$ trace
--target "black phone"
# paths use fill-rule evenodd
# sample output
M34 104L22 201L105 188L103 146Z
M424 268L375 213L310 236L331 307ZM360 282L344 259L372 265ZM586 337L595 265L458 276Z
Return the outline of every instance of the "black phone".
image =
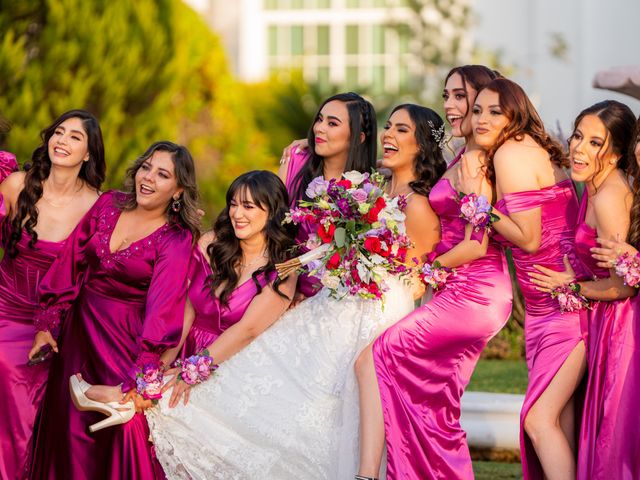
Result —
M49 359L52 355L53 351L50 345L46 344L28 361L27 366L33 366L39 364Z

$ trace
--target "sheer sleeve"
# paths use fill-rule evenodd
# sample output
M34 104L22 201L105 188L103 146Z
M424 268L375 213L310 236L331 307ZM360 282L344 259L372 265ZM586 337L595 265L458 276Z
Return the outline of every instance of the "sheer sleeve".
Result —
M163 240L157 247L157 255L154 263L153 272L146 299L145 310L141 332L138 338L139 352L131 371L135 373L123 380L123 392L135 387L135 374L148 365L159 365L161 352L178 345L181 338L184 316L191 256L193 247L191 232L175 226L168 232Z
M15 155L11 153L4 151L0 151L0 182L4 181L10 174L18 170L18 166Z
M85 256L86 246L96 232L100 215L105 206L112 202L113 193L109 192L101 196L83 218L67 239L64 246L40 283L37 292L40 308L35 312L34 322L37 331L50 331L54 337L58 334L60 325L80 291L83 283L87 264Z

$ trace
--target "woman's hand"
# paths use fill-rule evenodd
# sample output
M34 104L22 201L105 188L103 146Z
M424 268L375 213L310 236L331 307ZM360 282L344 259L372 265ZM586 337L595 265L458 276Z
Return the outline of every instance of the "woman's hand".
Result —
M602 268L612 268L615 266L616 260L622 254L627 253L632 256L636 255L639 252L634 247L625 242L620 241L619 236L614 240L609 240L602 238L597 238L597 241L600 245L600 247L594 247L590 249L593 258L599 261L597 265Z
M164 375L167 377L172 376L171 380L166 383L162 389L163 396L167 391L171 390L171 396L169 402L169 407L173 408L178 405L182 396L184 405L187 405L190 395L191 386L178 378L181 368L175 367L166 371Z
M149 399L145 399L144 397L137 393L138 392L134 389L128 391L120 401L121 404L125 404L130 401L133 401L137 413L143 412L145 410L153 407L153 401Z
M32 360L44 346L49 345L54 352L58 353L57 343L49 331L38 331L35 335L32 347L28 354L29 361Z
M456 173L457 177L456 186L458 190L466 194L473 193L480 195L482 194L482 188L484 179L484 175L482 167L472 166L470 161L463 155L459 162L459 166Z
M280 164L284 164L290 161L291 156L292 152L300 150L308 150L308 139L299 139L294 141L282 150L283 152L280 160Z
M537 290L545 292L551 292L554 288L572 283L575 281L575 273L567 256L568 255L564 255L563 260L565 267L565 271L560 272L538 265L534 265L534 268L542 273L529 272L528 274L533 284L537 285Z

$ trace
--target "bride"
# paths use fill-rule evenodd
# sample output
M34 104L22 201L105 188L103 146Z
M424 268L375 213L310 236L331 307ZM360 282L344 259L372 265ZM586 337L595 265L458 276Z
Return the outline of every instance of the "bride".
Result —
M241 351L223 363L211 378L191 390L188 404L169 409L167 394L147 415L158 458L169 478L218 479L341 479L353 476L356 470L358 446L358 394L353 365L360 351L384 329L413 310L412 289L390 277L383 310L381 302L351 295L336 301L325 288L287 312L272 326ZM420 190L435 183L434 169L419 163L435 161L420 155L421 142L434 141L420 134L405 111L406 118L387 125L391 131L383 134L385 161L393 174L387 193L391 196L408 195L406 226L409 234L420 240L407 257L418 256L430 250L438 240L439 223ZM351 137L360 138L356 150L363 155L360 171L369 171L375 158L375 118L372 106L356 94L342 94L327 100L321 107L309 134L311 161L319 157L325 178L339 178L347 165L353 165Z

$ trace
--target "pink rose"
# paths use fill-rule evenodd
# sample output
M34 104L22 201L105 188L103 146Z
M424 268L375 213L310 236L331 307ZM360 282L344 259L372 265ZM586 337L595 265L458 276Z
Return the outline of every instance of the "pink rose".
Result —
M181 377L184 382L191 385L198 383L199 378L197 365L191 362L185 362L182 367L181 373Z
M199 375L201 380L205 380L209 377L211 372L212 358L208 356L199 356L197 363L197 372Z

